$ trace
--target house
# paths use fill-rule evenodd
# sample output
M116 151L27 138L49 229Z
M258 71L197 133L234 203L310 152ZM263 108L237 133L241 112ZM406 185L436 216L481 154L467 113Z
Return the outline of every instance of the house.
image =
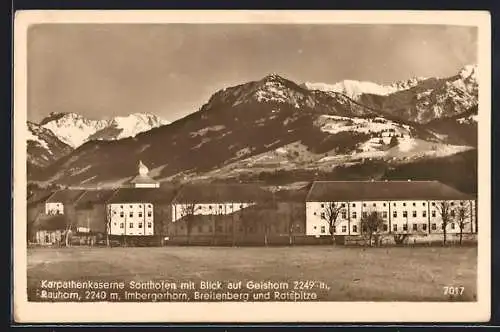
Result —
M121 188L116 191L106 203L106 219L109 223L109 234L120 236L146 236L161 235L163 232L163 225L170 220L171 215L171 202L176 192L174 187L166 185L152 188Z
M50 196L45 200L45 215L67 214L69 212L68 209L71 210L73 206L72 204L76 202L86 191L82 189L61 189L56 191Z
M51 190L41 190L37 191L27 199L27 235L28 241L36 242L36 230L35 225L40 217L44 216L46 211L46 200L55 192Z
M62 214L48 215L44 214L35 220L33 226L33 242L43 245L60 245L64 240L66 230L68 223L68 217Z
M460 224L464 225L463 233L477 233L475 198L465 194L437 181L318 181L313 183L306 199L306 234L315 236L330 235L328 220L332 210L338 212L334 230L336 235L362 235L361 218L372 212L378 212L384 221L382 232L388 234L443 234L443 209L447 217L446 232L452 234L460 232ZM464 220L460 221L460 214Z

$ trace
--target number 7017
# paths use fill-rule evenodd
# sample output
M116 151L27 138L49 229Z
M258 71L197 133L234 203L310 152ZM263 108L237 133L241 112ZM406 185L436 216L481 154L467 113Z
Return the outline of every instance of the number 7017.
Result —
M461 286L444 286L443 289L444 295L461 295L464 293L465 287Z

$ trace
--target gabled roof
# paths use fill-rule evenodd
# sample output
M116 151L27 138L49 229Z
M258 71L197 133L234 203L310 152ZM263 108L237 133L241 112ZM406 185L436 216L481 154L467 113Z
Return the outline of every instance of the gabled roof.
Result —
M48 198L46 202L60 202L64 204L68 204L73 203L84 194L86 190L80 189L63 189L56 191L53 195Z
M30 206L42 203L46 203L44 202L55 192L52 190L39 190L41 191L36 191L32 196L27 199L27 205Z
M458 200L468 200L474 198L451 187L437 181L316 181L313 184L305 201L343 201L366 200L449 200L453 199Z
M108 203L170 203L175 195L176 191L175 187L167 185L163 185L157 188L122 188L118 189L116 193L109 199Z
M58 214L60 215L44 215L36 219L33 225L34 230L65 230L69 221L67 215Z
M75 208L80 209L90 208L97 204L105 204L112 196L116 191L116 189L100 189L98 190L87 190L78 200Z
M176 197L174 198L174 202L181 203L189 202L194 203L230 202L268 202L273 200L272 193L256 185L250 184L214 184L209 183L205 184L188 184L181 187Z

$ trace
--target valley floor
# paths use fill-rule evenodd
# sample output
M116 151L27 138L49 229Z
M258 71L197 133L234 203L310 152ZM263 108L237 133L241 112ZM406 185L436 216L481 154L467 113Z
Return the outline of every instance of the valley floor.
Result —
M203 280L238 281L271 281L276 282L311 281L324 282L330 289L315 289L319 300L340 301L475 301L477 292L476 286L477 272L477 247L367 248L354 248L323 246L305 246L301 247L264 248L182 247L138 248L87 248L79 247L54 249L44 248L28 249L28 292L30 300L36 300L34 295L42 280L73 280L132 281L167 280L177 282L190 280L198 283ZM454 296L444 295L444 286L463 287L463 294Z

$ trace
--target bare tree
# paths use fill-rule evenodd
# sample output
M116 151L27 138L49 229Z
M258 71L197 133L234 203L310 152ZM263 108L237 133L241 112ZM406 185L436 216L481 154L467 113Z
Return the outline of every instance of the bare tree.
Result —
M459 242L461 246L462 244L463 236L463 232L467 224L469 223L470 213L469 207L465 205L460 205L456 210L456 218L458 226L460 231L459 236Z
M447 227L452 220L452 212L453 208L451 207L451 203L448 201L441 201L436 204L436 208L440 216L442 221L443 241L443 245L446 245L447 237Z
M332 243L335 243L335 233L336 227L339 221L339 217L340 213L344 210L344 208L340 203L336 202L330 202L324 204L324 218L327 222L328 223L329 231L331 235Z
M364 235L368 236L369 245L372 246L372 241L373 237L378 235L382 231L382 227L384 223L384 219L382 217L381 213L377 211L372 211L362 216L361 221L361 230Z
M188 244L190 244L190 241L192 229L194 225L194 216L196 205L194 202L189 202L181 205L181 217L184 221L186 225L188 241Z
M105 222L106 230L106 246L109 247L110 247L111 243L110 242L111 226L112 216L112 210L110 205L107 205L106 208L106 218Z
M216 206L213 221L213 228L214 226L213 233L213 237L214 245L217 235L217 227L220 225L224 218L225 212L224 206L219 204L216 204Z

